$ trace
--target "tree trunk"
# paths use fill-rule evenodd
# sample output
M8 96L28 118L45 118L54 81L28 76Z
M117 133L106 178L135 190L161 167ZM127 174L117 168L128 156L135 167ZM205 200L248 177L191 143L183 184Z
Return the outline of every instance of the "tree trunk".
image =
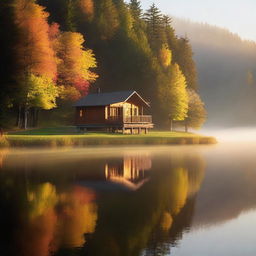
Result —
M16 126L20 128L21 126L21 107L19 104L18 109L18 110L16 122Z
M186 121L185 122L185 131L187 134L188 130L188 125Z
M174 120L170 119L170 131L173 131L173 121Z
M29 109L26 107L24 107L24 129L26 130L28 127L28 119Z

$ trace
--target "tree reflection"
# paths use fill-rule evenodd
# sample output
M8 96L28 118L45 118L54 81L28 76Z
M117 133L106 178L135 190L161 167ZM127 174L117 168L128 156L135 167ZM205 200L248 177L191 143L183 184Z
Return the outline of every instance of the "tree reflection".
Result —
M8 171L0 173L0 207L5 210L0 213L0 223L3 228L0 232L0 238L3 255L38 256L62 255L123 256L151 255L168 254L169 244L175 244L181 237L184 230L189 229L193 215L194 204L197 192L200 188L204 175L204 162L198 155L170 155L160 158L150 154L129 154L125 153L122 157L87 159L76 161L66 164L52 163L48 166L37 165L37 162L21 161L18 172L14 171L11 164L5 167ZM114 190L102 190L103 183L119 183ZM57 168L61 168L61 175Z
M7 149L0 149L0 170L3 169L4 163L4 161L6 157L8 154L9 150Z
M157 248L164 248L167 242L176 242L179 238L185 228L188 228L194 212L189 210L193 208L194 200L196 193L199 189L203 178L204 168L204 164L202 159L196 155L192 157L168 159L168 161L153 161L152 168L148 182L132 193L122 192L112 194L104 195L104 199L98 204L100 217L98 220L97 227L89 242L85 246L84 251L91 255L123 255L140 255L145 247L149 249L144 252L150 255ZM183 222L179 221L180 215L189 220ZM120 170L118 176L122 176ZM196 170L195 166L199 167Z

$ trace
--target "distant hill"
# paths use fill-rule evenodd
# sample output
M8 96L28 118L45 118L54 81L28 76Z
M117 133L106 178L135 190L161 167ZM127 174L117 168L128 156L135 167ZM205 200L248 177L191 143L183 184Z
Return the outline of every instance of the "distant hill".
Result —
M173 25L176 31L179 36L187 36L191 42L194 53L194 57L197 65L199 77L200 89L201 94L206 104L209 117L207 126L246 126L256 124L256 79L253 78L256 77L256 42L242 40L238 35L232 33L225 29L201 23L197 23L182 19L174 18Z

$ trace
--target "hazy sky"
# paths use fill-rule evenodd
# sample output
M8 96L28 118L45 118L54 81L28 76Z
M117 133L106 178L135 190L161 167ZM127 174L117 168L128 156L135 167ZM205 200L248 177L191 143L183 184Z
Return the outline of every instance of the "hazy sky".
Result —
M148 8L148 6L154 2L164 13L179 17L187 18L194 21L205 22L215 25L219 26L224 27L235 33L239 34L243 38L248 39L256 41L256 0L154 0L141 0L144 8Z

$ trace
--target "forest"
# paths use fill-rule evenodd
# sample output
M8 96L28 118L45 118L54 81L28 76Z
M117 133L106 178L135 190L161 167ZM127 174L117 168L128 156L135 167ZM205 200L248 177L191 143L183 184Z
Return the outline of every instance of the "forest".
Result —
M187 20L173 17L173 25L177 34L181 36L186 34L189 38L193 48L194 56L198 72L198 79L200 86L200 94L206 105L208 116L206 127L212 128L225 127L232 127L251 126L256 124L255 112L256 110L256 104L255 100L256 94L256 42L245 40L238 35L231 32L226 29L207 24L194 22Z
M72 125L73 119L73 105L75 101L91 92L96 92L99 87L102 92L129 90L135 90L150 102L153 116L157 128L173 128L173 120L176 125L195 128L200 128L207 118L204 103L200 97L196 66L193 57L192 47L188 38L177 36L172 23L172 18L162 13L153 3L148 10L142 10L139 0L132 0L128 3L121 0L5 0L0 3L0 54L1 58L0 69L0 127L18 127L22 129L53 124Z

